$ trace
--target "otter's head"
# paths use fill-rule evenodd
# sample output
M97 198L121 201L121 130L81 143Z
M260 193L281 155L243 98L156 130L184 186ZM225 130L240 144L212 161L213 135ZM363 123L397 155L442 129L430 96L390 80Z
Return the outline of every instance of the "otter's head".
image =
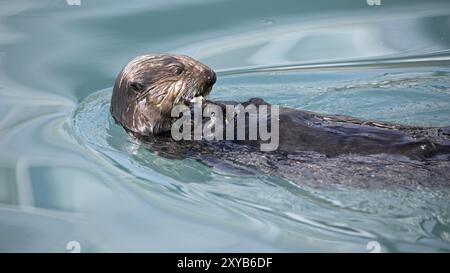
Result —
M170 130L171 122L171 109L178 104L189 104L194 97L202 96L206 97L210 92L216 80L215 72L207 66L187 56L167 54L160 54L156 55L145 55L134 58L124 67L117 77L113 91L111 106L111 112L116 121L129 130L142 135L154 135Z

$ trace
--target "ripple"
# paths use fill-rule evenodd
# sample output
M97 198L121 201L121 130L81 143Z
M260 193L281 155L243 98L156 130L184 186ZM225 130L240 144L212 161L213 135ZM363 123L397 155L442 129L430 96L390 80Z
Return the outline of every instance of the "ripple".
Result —
M423 125L448 125L449 109L449 47L448 24L450 5L441 1L411 4L408 0L396 1L375 9L356 3L308 1L258 1L258 9L249 1L172 0L112 2L107 0L83 1L82 7L69 7L65 2L29 1L0 3L0 67L0 146L3 150L0 159L0 198L3 203L0 207L0 232L7 239L0 248L9 251L63 251L68 240L80 240L84 251L216 251L296 251L366 251L367 241L378 241L385 251L449 251L449 188L403 187L392 189L358 189L340 185L329 189L314 189L265 174L241 176L209 168L196 161L168 159L151 152L140 142L130 138L112 119L109 112L110 86L121 67L133 56L150 52L172 52L188 54L218 70L219 78L213 97L239 100L260 95L273 103L319 112ZM318 158L312 167L319 168L322 159Z
M285 250L309 249L317 244L355 251L365 251L365 244L369 241L376 240L384 246L384 251L399 251L414 248L419 250L450 249L450 244L446 241L447 231L425 231L423 222L429 221L431 214L447 219L446 211L450 208L446 201L449 191L445 188L408 188L368 190L339 186L332 189L316 189L292 184L279 178L264 175L240 177L211 169L198 162L189 159L177 160L161 157L148 150L136 140L129 137L120 126L114 123L109 112L110 88L92 94L83 101L74 113L70 127L80 144L89 148L92 153L105 158L106 169L122 169L135 189L146 198L155 201L161 209L193 219L232 229L238 229L243 233ZM276 102L283 102L290 106L298 107L314 105L314 100L330 101L330 96L334 93L351 92L348 100L373 98L361 95L367 89L384 89L388 80L390 92L404 96L405 92L412 93L411 88L421 88L427 92L429 101L442 94L426 88L428 83L445 82L449 72L415 71L398 73L393 70L388 73L383 68L383 73L374 70L368 74L352 71L354 78L369 77L369 81L362 79L349 86L347 77L343 82L330 75L333 80L324 83L311 80L299 88L296 77L308 77L303 74L292 74L292 70L269 75L264 71L226 76L218 85L214 97L227 97L236 99L261 94L261 87ZM430 121L410 109L409 113L415 120ZM298 92L305 92L309 97L309 104L304 104L304 97L298 96ZM270 83L253 85L261 76ZM353 111L367 112L369 108L354 107ZM219 93L223 89L232 90L225 95ZM284 96L272 92L283 89ZM315 92L327 97L311 96ZM370 111L367 115L372 118L375 114ZM437 217L431 223L438 225ZM332 109L341 109L335 105Z

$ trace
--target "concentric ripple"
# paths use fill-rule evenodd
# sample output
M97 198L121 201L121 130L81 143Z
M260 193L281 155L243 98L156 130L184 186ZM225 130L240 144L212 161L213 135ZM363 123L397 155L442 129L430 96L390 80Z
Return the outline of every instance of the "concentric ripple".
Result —
M109 112L111 89L105 89L91 95L81 103L74 115L72 126L79 142L108 160L106 168L119 168L131 176L135 189L146 196L158 200L158 204L166 210L180 210L196 221L211 221L215 224L247 230L272 245L287 250L306 250L310 247L316 247L319 241L330 250L364 251L366 242L375 240L381 243L385 251L432 251L450 249L448 213L450 206L448 200L450 188L405 187L386 189L361 189L341 186L325 189L310 188L304 185L293 184L279 178L260 175L242 177L222 170L216 170L190 159L179 160L165 158L151 152L137 140L131 138L112 119ZM309 74L302 71L283 71L276 73L259 72L250 74L246 73L223 77L212 95L215 99L242 99L267 94L264 98L271 102L316 111L352 115L367 118L401 122L409 121L429 125L444 125L443 118L449 112L450 92L445 87L448 83L448 72L443 71L413 70L407 73L392 71L347 72L346 76L336 72L328 72L319 79L334 79L326 81L315 81L316 74ZM388 104L394 97L398 103ZM372 111L378 107L380 112Z

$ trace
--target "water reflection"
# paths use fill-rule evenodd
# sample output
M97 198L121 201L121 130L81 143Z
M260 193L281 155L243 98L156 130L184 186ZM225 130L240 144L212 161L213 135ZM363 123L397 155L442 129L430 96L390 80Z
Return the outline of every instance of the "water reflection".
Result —
M215 98L241 99L257 95L272 102L308 110L425 125L448 125L449 105L449 26L450 6L449 1L398 1L386 3L375 9L366 5L364 1L279 1L207 1L203 0L133 1L112 3L106 0L83 1L80 7L69 6L63 1L0 2L0 189L0 251L66 251L67 241L80 241L83 251L365 251L367 241L375 239L381 243L384 251L449 251L448 190L423 188L368 191L357 189L336 188L330 192L295 186L279 178L262 175L242 177L210 168L191 160L180 161L163 158L150 152L127 136L120 127L111 122L108 110L110 88L118 71L133 56L148 52L173 52L189 54L219 70L221 76L214 92Z

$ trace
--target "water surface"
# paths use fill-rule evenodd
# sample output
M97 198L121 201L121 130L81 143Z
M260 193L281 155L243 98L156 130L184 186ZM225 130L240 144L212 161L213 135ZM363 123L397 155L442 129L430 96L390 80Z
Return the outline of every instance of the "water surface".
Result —
M66 251L67 242L78 241L83 252L108 251L347 251L366 252L367 242L377 241L385 252L410 251L450 251L450 216L449 189L423 186L370 189L340 186L324 189L295 184L277 177L264 175L242 176L210 168L191 159L177 160L160 157L126 135L122 128L114 123L109 114L109 101L115 76L124 64L135 55L151 52L170 52L188 54L218 70L219 79L212 93L212 98L241 100L260 96L271 103L329 114L344 114L361 118L428 126L450 126L450 4L446 1L383 1L381 6L368 6L365 1L280 1L274 6L274 1L129 1L118 3L107 1L81 1L81 6L70 6L62 1L0 1L0 251Z

